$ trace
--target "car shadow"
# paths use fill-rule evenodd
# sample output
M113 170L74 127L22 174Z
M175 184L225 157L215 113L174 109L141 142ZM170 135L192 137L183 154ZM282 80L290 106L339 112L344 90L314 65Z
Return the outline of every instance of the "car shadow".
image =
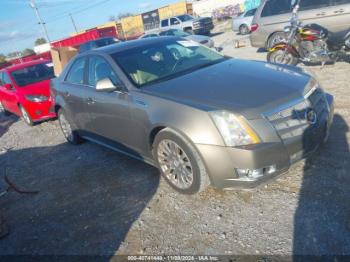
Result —
M307 257L310 256L333 255L341 255L350 254L350 163L349 145L347 141L347 135L349 128L344 119L339 115L335 115L333 126L332 126L329 140L323 148L311 158L306 161L304 169L304 175L297 208L294 219L294 233L293 252L295 261L311 261L317 258ZM304 147L308 142L304 141Z
M5 116L4 112L0 112L0 137L1 137L7 132L11 125L18 121L20 119L17 116L13 115Z
M10 227L10 235L0 240L0 255L93 255L106 256L106 260L116 253L123 242L130 228L146 207L156 192L159 185L159 173L156 168L91 143L86 143L77 147L67 144L62 144L55 146L32 148L17 150L11 150L0 156L0 162L1 180L6 168L8 176L17 186L26 190L39 190L38 195L21 195L11 192L0 199L0 211ZM6 185L0 181L0 190Z
M224 32L216 32L214 33L210 33L209 35L210 37L214 37L224 34Z

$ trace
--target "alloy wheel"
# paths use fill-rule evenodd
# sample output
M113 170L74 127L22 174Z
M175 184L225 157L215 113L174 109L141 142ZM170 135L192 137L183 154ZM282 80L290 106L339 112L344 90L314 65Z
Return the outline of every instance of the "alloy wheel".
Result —
M193 168L189 158L186 153L178 144L171 140L162 140L158 146L157 155L159 164L161 169L163 173L170 182L175 186L181 189L187 189L191 187L193 183L194 179Z

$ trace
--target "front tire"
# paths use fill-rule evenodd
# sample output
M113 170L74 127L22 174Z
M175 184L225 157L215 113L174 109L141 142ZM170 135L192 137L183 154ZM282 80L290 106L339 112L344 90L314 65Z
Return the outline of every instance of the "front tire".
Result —
M23 121L29 126L33 126L34 124L33 120L31 118L28 113L22 105L19 105L19 109L20 109Z
M267 48L268 50L272 48L274 46L279 43L285 43L287 42L286 38L286 34L283 32L277 32L273 34L269 39L267 43Z
M199 154L192 144L183 136L171 129L167 128L160 131L156 137L153 146L153 154L162 175L172 188L183 194L195 194L205 190L209 186L210 182L206 169Z
M10 112L6 110L1 101L0 102L0 112L3 112L5 116L9 116L11 113Z
M186 29L185 28L185 32L191 35L194 35L194 31L190 28Z
M275 50L277 51L269 52L267 56L267 61L271 63L281 64L290 65L296 66L298 63L298 58L288 51L282 50Z
M60 109L58 112L58 118L61 129L63 134L68 142L74 145L82 144L83 140L76 131L75 131L70 122L69 122L63 109Z

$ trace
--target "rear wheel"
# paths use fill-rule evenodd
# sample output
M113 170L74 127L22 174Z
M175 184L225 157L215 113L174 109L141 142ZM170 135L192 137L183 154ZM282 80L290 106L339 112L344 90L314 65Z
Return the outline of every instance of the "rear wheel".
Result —
M34 125L34 123L28 113L22 105L19 105L19 108L21 112L22 118L27 125L32 126Z
M197 151L188 140L176 132L168 128L166 128L159 133L156 137L153 146L153 154L161 173L165 179L170 185L173 188L177 191L183 194L194 194L205 190L210 184L209 178L202 160Z
M273 63L279 64L294 65L294 66L298 64L298 58L293 55L293 54L286 50L275 50L277 51L269 52L267 56L267 61Z
M83 141L83 140L76 131L75 131L70 122L69 122L63 109L60 109L58 112L58 118L61 129L67 141L72 144L75 145L81 144Z
M249 33L250 31L247 25L244 24L239 27L239 31L241 35L245 35Z

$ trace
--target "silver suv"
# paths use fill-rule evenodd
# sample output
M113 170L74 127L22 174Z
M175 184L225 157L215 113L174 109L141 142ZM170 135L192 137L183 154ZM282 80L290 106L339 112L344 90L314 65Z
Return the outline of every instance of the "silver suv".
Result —
M270 48L276 43L281 41L284 37L283 28L288 24L291 17L291 4L292 0L263 0L258 9L254 17L251 30L254 32L250 35L251 45L255 47L265 47ZM314 23L318 24L326 28L332 33L344 35L344 31L350 31L350 0L301 0L299 16L300 20L305 24Z
M208 17L198 18L194 18L193 16L186 14L178 16L171 17L163 20L162 20L160 24L160 28L162 31L172 29L176 29L184 31L190 34L209 34L212 29L214 28L214 24L213 23L212 18Z

